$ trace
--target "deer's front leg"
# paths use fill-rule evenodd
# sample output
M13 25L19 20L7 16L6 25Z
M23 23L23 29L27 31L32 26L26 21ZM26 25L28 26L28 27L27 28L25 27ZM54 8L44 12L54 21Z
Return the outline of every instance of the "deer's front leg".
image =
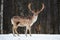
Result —
M25 35L27 36L27 29L26 27Z
M31 35L31 28L30 26L29 31L30 37Z
M25 34L27 37L28 26L26 28Z

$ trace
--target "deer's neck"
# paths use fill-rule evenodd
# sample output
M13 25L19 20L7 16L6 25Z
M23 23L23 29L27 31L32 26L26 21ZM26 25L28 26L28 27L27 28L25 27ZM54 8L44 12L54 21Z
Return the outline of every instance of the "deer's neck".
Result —
M30 26L31 26L37 21L38 15L33 15L32 22Z
M34 15L32 21L33 19L33 22L37 21L38 15Z

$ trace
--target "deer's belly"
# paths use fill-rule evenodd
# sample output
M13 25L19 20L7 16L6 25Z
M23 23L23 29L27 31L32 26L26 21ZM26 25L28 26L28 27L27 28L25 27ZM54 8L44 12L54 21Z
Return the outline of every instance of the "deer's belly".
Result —
M25 27L27 25L19 24L16 26Z

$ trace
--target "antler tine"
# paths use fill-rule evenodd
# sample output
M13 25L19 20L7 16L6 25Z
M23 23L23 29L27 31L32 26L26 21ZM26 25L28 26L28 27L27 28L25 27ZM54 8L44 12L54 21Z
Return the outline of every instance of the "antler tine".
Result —
M44 3L42 3L42 7L40 11L37 11L37 13L41 13L39 12L43 11L44 7Z
M32 13L36 13L32 10L31 9L31 3L28 4L28 8Z

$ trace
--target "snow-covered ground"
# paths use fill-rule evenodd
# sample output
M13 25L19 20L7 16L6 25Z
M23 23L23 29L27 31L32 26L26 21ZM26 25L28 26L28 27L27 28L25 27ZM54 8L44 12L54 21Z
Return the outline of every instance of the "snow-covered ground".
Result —
M26 38L25 34L21 34L18 36L16 36L16 37L11 34L0 34L0 40L60 40L60 35L54 34L56 35L48 34L32 34L32 36L31 36L28 34Z

